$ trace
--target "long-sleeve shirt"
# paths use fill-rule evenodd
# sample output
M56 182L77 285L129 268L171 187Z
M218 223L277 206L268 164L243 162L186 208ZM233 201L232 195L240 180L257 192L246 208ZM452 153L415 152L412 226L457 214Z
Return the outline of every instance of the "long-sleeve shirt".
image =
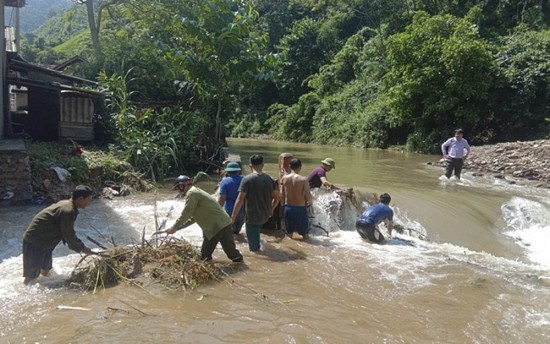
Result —
M185 205L181 215L173 226L177 230L182 228L190 224L193 219L201 228L205 237L209 240L213 238L220 230L232 224L231 219L224 209L222 208L214 197L199 188L192 186L188 191L185 198Z
M72 200L63 200L49 206L38 213L33 219L24 235L25 240L33 244L46 250L53 250L62 239L67 244L69 248L79 253L85 246L81 240L76 235L74 228L74 223L78 214L78 209Z
M457 140L454 136L446 141L442 144L441 148L443 155L447 155L453 158L461 159L467 156L470 151L470 147L466 139L461 138L463 139Z

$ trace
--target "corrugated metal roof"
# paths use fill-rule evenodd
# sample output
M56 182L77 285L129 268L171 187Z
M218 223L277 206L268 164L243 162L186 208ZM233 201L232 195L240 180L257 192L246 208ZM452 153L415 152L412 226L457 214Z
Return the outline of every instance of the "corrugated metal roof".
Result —
M25 0L5 0L5 6L10 7L16 7L20 8L25 6Z

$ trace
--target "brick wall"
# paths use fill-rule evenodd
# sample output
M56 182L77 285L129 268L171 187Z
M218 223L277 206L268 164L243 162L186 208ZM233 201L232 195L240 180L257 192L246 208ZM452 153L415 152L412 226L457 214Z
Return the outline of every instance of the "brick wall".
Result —
M26 152L25 145L23 140L2 140L0 143L0 205L14 205L28 203L32 201L31 174L28 156Z

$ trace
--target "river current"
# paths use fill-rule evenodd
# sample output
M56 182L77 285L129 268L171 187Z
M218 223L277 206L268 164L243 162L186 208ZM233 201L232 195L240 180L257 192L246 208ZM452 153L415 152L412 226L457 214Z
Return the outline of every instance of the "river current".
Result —
M422 343L550 343L550 251L547 247L550 237L550 191L508 184L501 180L464 173L461 181L441 179L442 169L426 164L441 157L388 151L329 147L268 141L232 139L229 144L232 153L240 154L245 165L250 154L264 154L267 172L276 177L278 154L291 152L303 162L302 174L306 174L328 156L336 160L336 169L328 173L327 179L341 187L354 189L356 199L352 202L329 192L319 192L315 198L315 227L309 241L285 239L279 242L274 237L262 235L262 253L252 254L243 240L236 241L245 258L245 265L219 283L213 283L191 291L170 291L152 283L142 288L125 284L94 293L85 293L64 287L64 283L81 257L60 244L54 252L54 275L40 278L36 286L24 287L22 281L21 237L32 218L43 206L3 207L0 211L0 343ZM119 245L141 242L142 231L149 235L155 231L155 211L159 221L173 222L183 207L182 201L174 199L174 192L167 188L155 194L140 194L112 200L94 200L90 206L80 212L76 225L77 234L91 247L96 247L84 237L112 236ZM362 241L353 226L356 217L376 196L385 192L391 194L396 223L406 229L381 246ZM201 230L194 225L175 234L199 246L202 240ZM219 247L214 254L215 261L227 260Z

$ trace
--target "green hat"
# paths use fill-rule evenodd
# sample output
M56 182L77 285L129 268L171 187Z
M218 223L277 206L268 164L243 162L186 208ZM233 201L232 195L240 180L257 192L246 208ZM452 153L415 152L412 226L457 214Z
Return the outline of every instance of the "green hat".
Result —
M237 162L232 161L228 163L225 169L226 172L234 172L241 171L241 167L240 166Z
M335 163L334 159L330 158L327 158L321 161L321 163L325 165L330 166L334 169L337 167L335 167Z

